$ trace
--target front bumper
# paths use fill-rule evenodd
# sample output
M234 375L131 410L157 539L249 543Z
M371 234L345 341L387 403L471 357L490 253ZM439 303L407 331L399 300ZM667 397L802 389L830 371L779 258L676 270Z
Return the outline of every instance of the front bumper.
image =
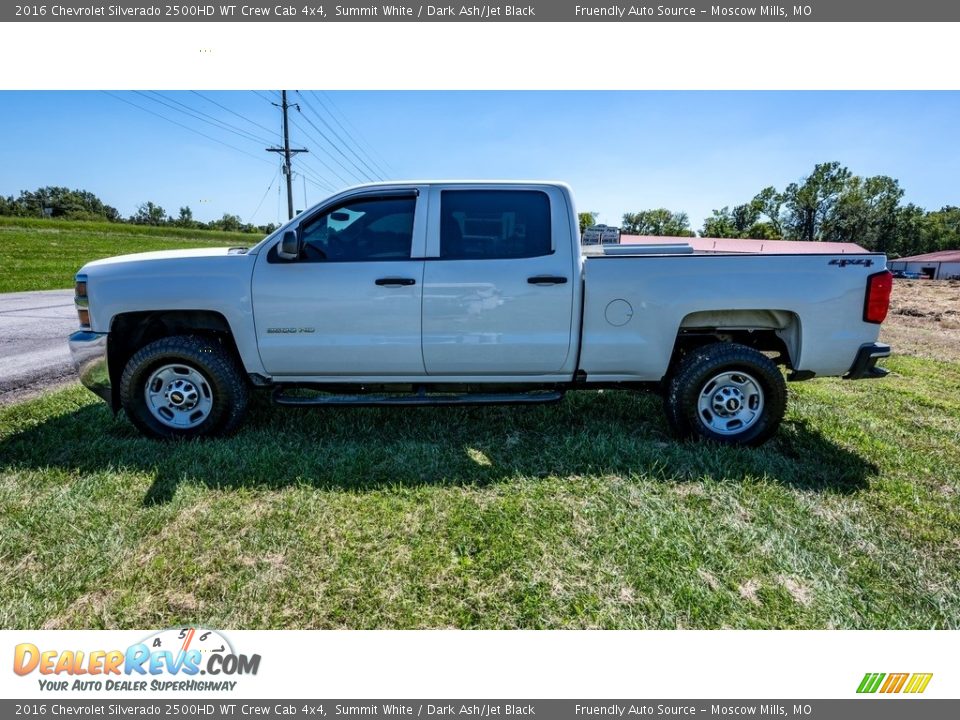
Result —
M854 362L844 379L868 379L881 378L887 375L889 371L875 365L879 359L888 357L891 353L891 349L889 345L882 343L869 343L860 347Z
M83 385L105 400L108 404L112 404L112 393L107 363L107 334L80 330L71 334L68 340L73 363Z

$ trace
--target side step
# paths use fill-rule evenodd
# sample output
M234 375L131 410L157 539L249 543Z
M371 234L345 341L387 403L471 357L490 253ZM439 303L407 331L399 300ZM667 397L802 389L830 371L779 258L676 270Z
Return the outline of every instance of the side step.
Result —
M300 397L287 395L288 389L281 386L274 390L272 400L275 404L285 406L342 406L363 407L386 406L429 406L539 404L558 402L563 398L564 392L559 390L537 391L510 393L461 394L429 394L422 387L419 393L395 395L369 394L320 394L308 397Z

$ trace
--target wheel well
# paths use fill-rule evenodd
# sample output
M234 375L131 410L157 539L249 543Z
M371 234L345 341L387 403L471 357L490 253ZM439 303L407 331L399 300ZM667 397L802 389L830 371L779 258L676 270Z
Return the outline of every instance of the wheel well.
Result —
M690 351L704 345L718 342L737 343L765 353L773 353L772 359L776 363L792 369L799 356L800 342L800 321L797 315L789 311L767 310L723 310L692 313L684 318L677 335L671 360L672 368Z
M243 366L229 323L221 313L203 310L170 310L123 313L115 316L111 322L108 346L108 368L111 382L112 406L115 411L120 408L120 380L127 362L139 349L156 340L176 335L200 335L214 338L229 352L233 355L239 366Z

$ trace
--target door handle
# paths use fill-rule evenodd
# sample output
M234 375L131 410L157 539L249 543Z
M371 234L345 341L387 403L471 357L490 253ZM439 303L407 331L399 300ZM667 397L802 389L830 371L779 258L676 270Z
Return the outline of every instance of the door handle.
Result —
M389 287L394 286L408 286L415 285L416 281L412 278L392 277L385 278L380 278L374 281L377 286L385 286Z
M528 277L527 283L535 285L554 285L567 283L567 278L562 276L544 275L539 275L537 276Z

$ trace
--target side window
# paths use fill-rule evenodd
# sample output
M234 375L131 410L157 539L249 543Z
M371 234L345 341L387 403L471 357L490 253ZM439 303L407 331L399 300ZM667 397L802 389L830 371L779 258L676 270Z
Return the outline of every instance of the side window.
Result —
M305 261L369 261L410 259L416 198L412 197L367 197L350 200L310 220L301 230L301 259Z
M547 255L552 252L551 241L550 205L548 195L538 191L484 190L446 190L441 192L440 257L444 259L479 259L520 258Z

